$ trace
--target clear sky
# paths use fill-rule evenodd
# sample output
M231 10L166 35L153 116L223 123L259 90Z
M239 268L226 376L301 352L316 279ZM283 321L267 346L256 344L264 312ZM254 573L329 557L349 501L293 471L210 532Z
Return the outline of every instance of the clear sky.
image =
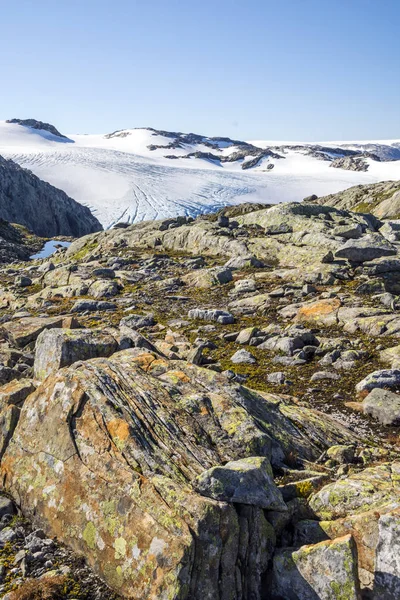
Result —
M400 0L8 0L0 0L0 119L32 117L54 123L63 133L103 133L119 129L143 126L234 137L241 139L300 140L380 139L400 138Z

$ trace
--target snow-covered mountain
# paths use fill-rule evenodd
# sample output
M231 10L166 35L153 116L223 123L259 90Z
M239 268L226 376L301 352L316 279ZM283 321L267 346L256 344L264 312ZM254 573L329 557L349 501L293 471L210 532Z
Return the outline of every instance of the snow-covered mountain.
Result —
M0 121L0 155L10 158L42 179L63 190L71 197L90 208L106 228L119 221L135 221L180 215L194 215L212 210L222 206L246 201L271 203L301 200L310 194L325 195L356 185L400 178L400 140L361 142L329 142L314 144L260 141L246 142L230 139L162 131L146 128L124 130L104 135L63 135L53 126L32 120L22 121L14 118L12 122Z

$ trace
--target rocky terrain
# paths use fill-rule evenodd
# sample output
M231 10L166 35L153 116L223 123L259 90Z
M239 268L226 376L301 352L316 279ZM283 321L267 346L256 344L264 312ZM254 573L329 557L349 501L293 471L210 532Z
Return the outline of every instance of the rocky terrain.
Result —
M0 592L6 600L34 598L173 600L391 600L400 598L400 395L400 245L397 222L310 201L297 204L236 206L199 218L180 217L117 227L80 238L48 259L3 266L1 273L0 470L4 497L0 503Z
M18 223L26 227L40 237L52 237L61 235L77 237L103 229L101 225L88 208L80 204L68 196L62 191L43 181L29 171L21 167L11 160L6 160L0 156L0 212L1 218L13 223Z
M389 181L366 185L360 185L352 187L342 192L314 199L313 202L318 204L332 206L341 209L350 210L363 213L371 213L381 219L392 219L397 220L400 216L400 181Z

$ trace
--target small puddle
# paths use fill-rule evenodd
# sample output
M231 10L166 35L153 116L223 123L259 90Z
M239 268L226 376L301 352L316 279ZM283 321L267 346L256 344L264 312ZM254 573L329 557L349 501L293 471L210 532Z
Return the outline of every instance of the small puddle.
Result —
M37 259L41 259L46 258L52 255L60 246L66 248L70 246L71 242L65 242L57 240L51 240L46 242L40 252L29 257L32 260Z

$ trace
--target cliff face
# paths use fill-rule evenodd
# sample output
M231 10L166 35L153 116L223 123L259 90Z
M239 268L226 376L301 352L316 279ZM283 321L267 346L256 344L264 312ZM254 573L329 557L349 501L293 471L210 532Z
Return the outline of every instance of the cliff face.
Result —
M76 202L62 191L43 181L29 171L22 168L11 160L6 160L0 156L0 217L8 221L26 226L36 234L43 237L49 237L60 235L79 237L102 229L100 222L94 217L89 209Z

